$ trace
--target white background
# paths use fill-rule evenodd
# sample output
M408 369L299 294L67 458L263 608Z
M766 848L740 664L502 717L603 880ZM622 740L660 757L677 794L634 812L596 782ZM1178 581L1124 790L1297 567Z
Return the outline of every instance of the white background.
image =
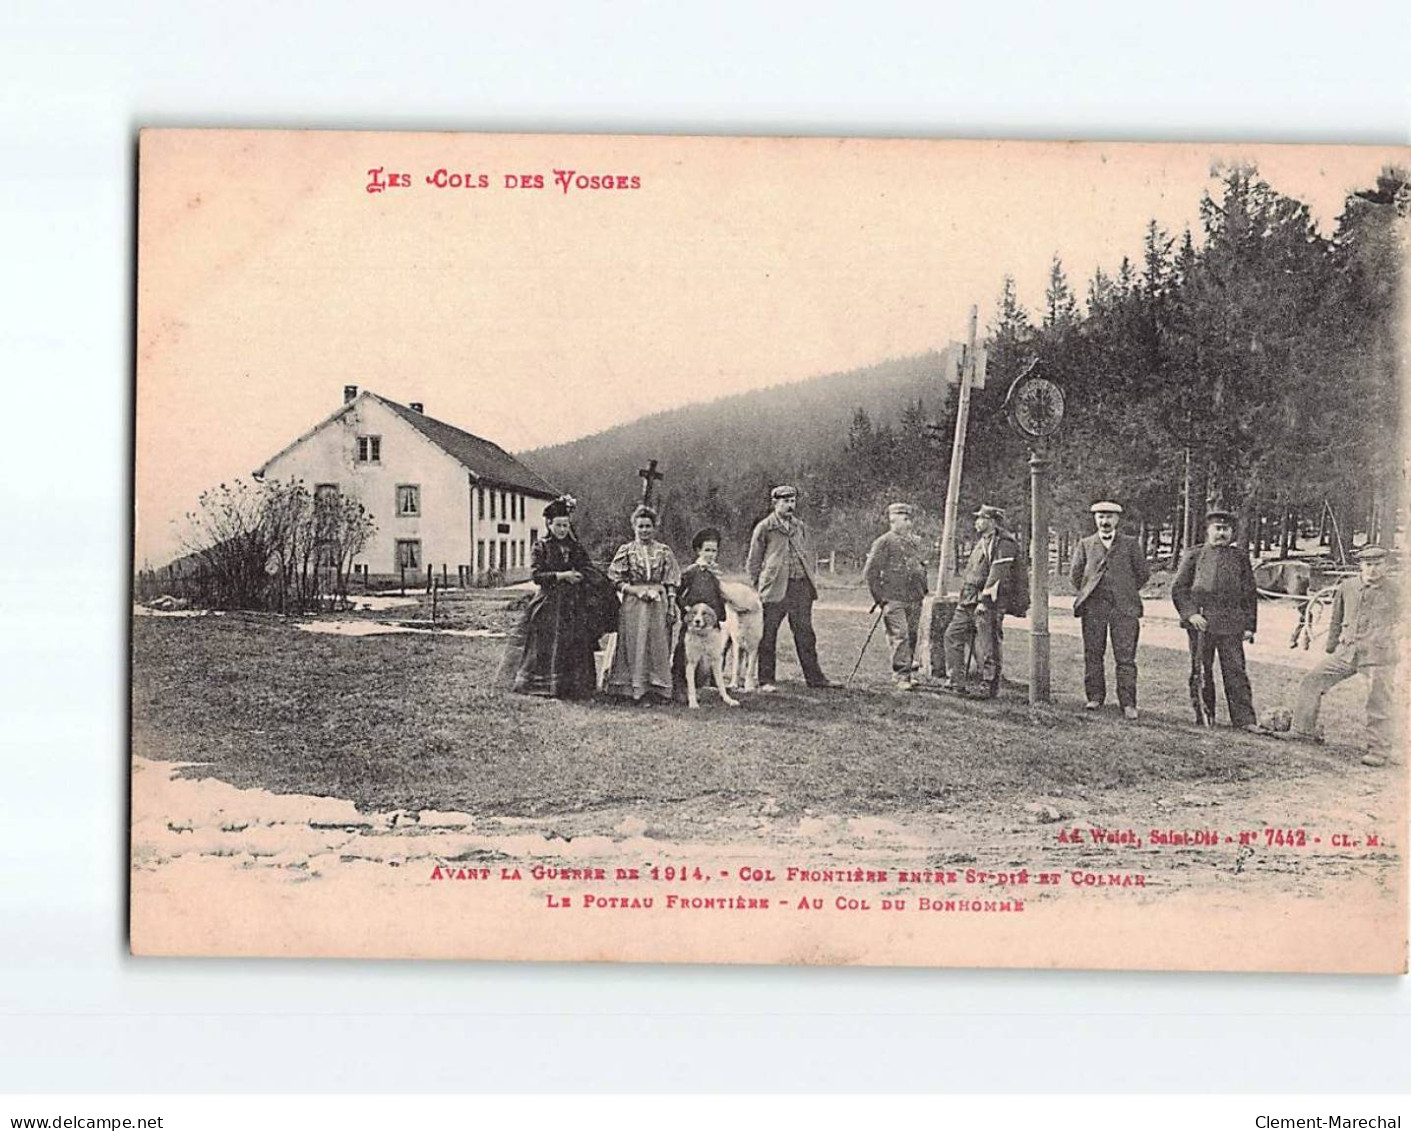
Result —
M1014 4L712 5L392 4L59 5L9 2L0 11L0 370L7 398L0 483L0 695L0 1091L634 1089L1411 1090L1411 988L1404 979L1251 976L133 960L125 956L126 665L135 129L144 124L544 131L746 133L1407 143L1411 138L1411 7L1389 0L1351 4Z

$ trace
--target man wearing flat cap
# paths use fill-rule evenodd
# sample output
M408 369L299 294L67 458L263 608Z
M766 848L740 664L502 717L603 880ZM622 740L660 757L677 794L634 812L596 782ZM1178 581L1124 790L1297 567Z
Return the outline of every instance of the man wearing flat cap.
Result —
M1373 767L1386 765L1394 750L1395 715L1394 708L1399 645L1400 602L1397 587L1386 578L1387 554L1381 547L1369 547L1358 553L1359 575L1343 581L1334 594L1324 659L1301 680L1292 726L1292 736L1317 741L1317 722L1322 696L1332 687L1360 672L1371 681L1366 703L1367 750L1362 762Z
M1137 673L1136 654L1143 608L1140 591L1149 578L1149 568L1138 540L1118 530L1123 507L1113 501L1094 503L1091 508L1097 532L1080 540L1073 555L1069 577L1075 589L1074 615L1081 619L1084 654L1086 709L1096 711L1102 706L1106 695L1105 660L1109 636L1114 654L1118 703L1127 719L1137 719Z
M916 668L915 653L923 600L928 590L926 572L920 540L913 534L914 506L900 502L889 505L887 514L890 530L874 540L862 571L875 606L882 608L882 621L891 651L891 664L896 691L913 691L913 674Z
M787 618L805 680L810 687L829 688L840 686L827 678L819 663L810 610L817 596L816 555L805 523L795 516L797 489L783 484L771 490L772 512L758 523L753 530L747 561L747 571L751 584L759 593L764 609L763 633L758 652L760 692L775 692L777 633Z
M1001 670L1002 625L1005 608L1005 590L1018 557L1018 544L1004 525L1004 510L990 505L982 505L973 515L978 538L970 554L962 580L957 609L944 635L947 676L946 689L956 694L969 695L967 652L972 643L981 678L981 688L976 697L993 698L998 694Z
M1234 545L1235 516L1229 510L1213 509L1206 516L1207 542L1184 552L1171 586L1171 595L1183 628L1187 628L1192 664L1192 695L1199 695L1207 719L1212 719L1215 705L1214 662L1218 655L1231 725L1253 733L1270 733L1257 722L1245 662L1243 644L1254 641L1257 625L1258 595L1247 552Z

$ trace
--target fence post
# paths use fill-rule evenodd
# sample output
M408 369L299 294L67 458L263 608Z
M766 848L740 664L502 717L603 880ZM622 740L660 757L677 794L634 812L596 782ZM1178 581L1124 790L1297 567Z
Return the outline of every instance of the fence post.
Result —
M437 601L438 587L433 585L431 592L432 594L432 601L431 618L433 626L435 625L437 616Z
M426 592L428 595L432 593L433 583L433 567L428 563L426 577Z
M406 569L405 565L400 565L401 596L406 596Z

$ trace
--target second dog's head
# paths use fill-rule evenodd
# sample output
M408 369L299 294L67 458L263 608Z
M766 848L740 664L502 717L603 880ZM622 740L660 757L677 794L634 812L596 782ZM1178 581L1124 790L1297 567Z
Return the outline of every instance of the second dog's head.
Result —
M687 628L694 632L705 632L718 628L718 618L709 604L699 603L692 606L687 610L686 619Z

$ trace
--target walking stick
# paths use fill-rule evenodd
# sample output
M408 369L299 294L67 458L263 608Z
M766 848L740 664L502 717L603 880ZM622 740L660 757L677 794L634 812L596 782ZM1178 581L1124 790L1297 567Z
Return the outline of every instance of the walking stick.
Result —
M1191 650L1191 663L1188 683L1192 708L1194 712L1196 725L1201 726L1209 725L1205 716L1201 694L1201 659L1204 649L1203 633L1195 629L1191 638L1194 645Z
M878 613L865 640L856 663L844 684L844 690L848 689L859 669L868 646L885 614L885 610L880 603L874 605L873 609Z
M1213 667L1207 669L1206 630L1196 630L1196 646L1191 658L1190 688L1191 700L1197 726L1214 726L1214 703L1205 701L1204 693L1205 679L1208 669L1213 689Z

